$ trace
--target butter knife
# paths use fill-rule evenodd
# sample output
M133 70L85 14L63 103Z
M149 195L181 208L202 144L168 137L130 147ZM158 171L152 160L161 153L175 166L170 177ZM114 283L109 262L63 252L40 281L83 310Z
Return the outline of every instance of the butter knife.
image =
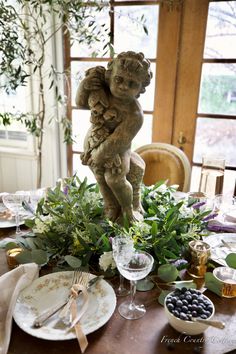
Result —
M42 327L46 320L48 319L61 309L61 308L67 304L68 300L68 298L63 300L62 300L54 306L44 311L43 313L36 317L33 323L33 327L38 328ZM104 278L104 276L100 275L102 276L97 276L89 281L88 284L88 288L87 286L88 292L94 284L98 281Z

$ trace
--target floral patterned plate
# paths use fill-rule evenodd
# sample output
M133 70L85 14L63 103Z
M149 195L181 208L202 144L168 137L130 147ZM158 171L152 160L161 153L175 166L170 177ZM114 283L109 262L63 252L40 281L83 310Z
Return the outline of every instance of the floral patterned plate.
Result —
M217 263L224 266L227 266L225 259L228 254L234 252L236 253L236 233L220 233L216 234L213 234L209 236L204 237L204 241L210 245L211 247L211 259Z
M60 320L56 314L49 318L41 328L34 328L32 325L36 316L40 314L45 310L53 306L62 299L66 299L70 291L72 280L73 272L67 271L48 274L33 281L33 283L19 294L14 311L13 317L18 326L30 335L43 339L52 340L67 340L77 338L73 329L66 333L67 328L64 323ZM112 287L104 280L100 280L89 290L89 302L88 309L81 319L81 323L84 333L88 334L98 329L108 321L114 312L116 305L116 296ZM79 297L78 299L78 310L81 305ZM91 273L90 279L94 277Z

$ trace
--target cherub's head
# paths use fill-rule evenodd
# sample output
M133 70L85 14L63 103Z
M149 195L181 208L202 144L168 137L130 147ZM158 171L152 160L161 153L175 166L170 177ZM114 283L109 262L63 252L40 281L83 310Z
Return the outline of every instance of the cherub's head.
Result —
M150 61L147 59L145 59L143 53L136 53L131 51L120 53L117 57L108 63L107 69L105 73L105 78L107 83L110 88L112 95L119 98L131 97L132 98L136 97L137 98L140 94L145 92L145 87L149 85L152 77L152 73L150 67Z

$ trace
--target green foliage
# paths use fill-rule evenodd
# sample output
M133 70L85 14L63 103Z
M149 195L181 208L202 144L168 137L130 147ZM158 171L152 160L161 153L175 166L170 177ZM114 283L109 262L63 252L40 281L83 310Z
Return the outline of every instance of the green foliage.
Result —
M230 253L230 255L229 253L225 259L226 262L229 267L236 269L236 253Z
M152 254L154 258L154 271L159 267L159 276L166 281L173 281L178 275L177 265L173 262L180 263L189 241L200 237L199 233L205 226L204 218L207 213L188 206L187 202L176 202L173 195L176 188L166 186L163 181L151 187L143 187L142 200L145 213L143 222L138 222L132 225L124 227L105 219L103 215L103 202L97 184L88 184L86 179L81 181L75 176L61 181L54 189L48 189L46 199L40 200L34 220L26 220L25 224L31 228L32 232L16 239L16 244L29 252L21 255L21 262L24 257L34 262L35 250L41 250L41 258L37 257L37 262L41 261L44 265L46 260L59 266L70 266L75 268L89 265L97 270L99 257L105 252L111 251L110 237L120 234L125 234L131 236L137 249L143 249ZM160 267L159 265L170 263L172 264ZM182 265L178 264L178 270Z

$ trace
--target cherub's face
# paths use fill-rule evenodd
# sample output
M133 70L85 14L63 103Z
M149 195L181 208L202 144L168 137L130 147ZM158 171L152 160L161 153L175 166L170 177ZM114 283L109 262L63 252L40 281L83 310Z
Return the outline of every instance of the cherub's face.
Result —
M136 97L140 92L142 87L142 83L138 75L135 74L135 73L124 70L121 68L114 67L110 78L110 90L113 96L122 99L132 99Z

